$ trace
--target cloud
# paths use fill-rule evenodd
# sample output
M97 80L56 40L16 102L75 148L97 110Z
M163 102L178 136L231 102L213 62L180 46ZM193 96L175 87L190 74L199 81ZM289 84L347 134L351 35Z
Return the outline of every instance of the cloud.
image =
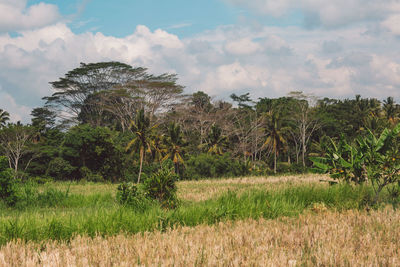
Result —
M67 72L79 66L79 62L120 61L135 66L148 67L151 73L173 72L179 74L179 82L186 87L186 93L202 90L215 97L226 97L233 93L241 93L250 92L253 99L260 97L276 97L286 95L289 91L299 90L319 96L338 97L352 97L356 94L381 99L390 95L400 100L400 56L397 52L400 43L400 39L388 28L391 23L379 26L384 30L371 34L367 25L354 25L343 28L336 28L328 31L321 28L312 31L299 27L286 27L225 25L184 39L160 29L153 31L142 25L136 27L130 35L121 38L88 32L80 34L73 33L69 27L61 22L40 28L21 31L19 36L13 37L5 33L0 35L0 84L2 88L0 92L0 107L12 113L15 119L22 118L26 121L29 113L28 109L42 104L41 97L52 94L52 89L48 83L56 80Z
M256 52L261 50L261 45L258 43L252 41L251 39L247 38L243 38L243 39L231 41L226 44L225 47L226 51L234 55L247 55L256 53Z
M58 11L58 7L56 5L48 4L42 2L35 5L27 6L27 0L0 0L0 33L5 32L27 30L31 29L35 29L49 25L53 24L55 22L60 19L60 15Z
M165 29L179 29L192 26L192 23L181 23L179 24L175 24L168 27Z
M31 108L30 108L26 106L17 104L15 100L11 95L7 93L2 90L2 86L0 84L0 108L9 112L10 114L10 121L15 123L18 121L26 120L28 118L31 111Z
M312 28L320 26L328 28L334 28L362 22L373 21L380 21L385 20L390 14L398 14L400 11L400 2L396 0L382 0L378 1L374 0L292 0L254 0L250 1L244 0L223 0L233 5L244 7L254 11L259 14L273 16L278 18L287 15L291 12L299 12L303 13L305 26Z
M381 25L392 33L396 35L400 36L400 14L396 14L389 17L381 23Z

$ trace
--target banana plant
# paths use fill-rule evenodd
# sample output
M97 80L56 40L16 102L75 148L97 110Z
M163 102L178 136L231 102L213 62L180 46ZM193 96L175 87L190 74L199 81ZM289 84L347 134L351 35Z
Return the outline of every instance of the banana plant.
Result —
M340 140L337 144L331 139L326 149L325 157L315 157L311 158L314 166L314 171L321 173L329 173L332 178L360 184L365 182L370 181L376 193L374 203L378 200L379 195L385 187L389 190L398 190L396 183L400 186L400 163L399 146L400 122L392 129L384 129L381 134L377 138L370 130L365 137L360 137L351 145L347 143L342 136Z

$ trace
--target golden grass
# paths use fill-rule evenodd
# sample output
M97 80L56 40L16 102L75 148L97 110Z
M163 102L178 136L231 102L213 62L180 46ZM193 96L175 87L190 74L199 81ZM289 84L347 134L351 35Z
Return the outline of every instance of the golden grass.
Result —
M178 190L178 196L180 199L192 201L200 201L215 197L229 190L239 192L251 189L272 189L285 187L289 187L293 185L304 184L319 183L319 180L330 180L329 176L317 174L306 174L302 175L278 176L262 177L258 176L252 177L227 178L221 179L207 179L196 181L181 181L177 182ZM114 197L118 185L114 184L98 183L78 183L74 182L70 183L66 182L56 182L41 186L42 191L45 187L49 187L63 191L69 190L71 194L89 195L98 193L99 194L111 193Z
M389 208L368 213L364 211L348 211L340 213L317 207L297 218L284 218L277 220L251 220L223 223L212 226L201 225L193 228L184 227L162 232L147 233L130 236L119 235L105 238L99 237L92 239L85 237L77 237L68 244L51 241L42 244L15 242L8 243L0 249L0 266L7 266L200 266L333 266L400 266L400 212Z
M178 198L191 201L201 201L215 197L229 190L234 191L239 193L251 189L273 189L286 188L294 185L305 184L320 183L320 180L330 180L329 176L317 174L306 174L302 175L281 176L261 177L246 177L238 178L216 179L210 179L195 181L181 181L177 183L178 187Z

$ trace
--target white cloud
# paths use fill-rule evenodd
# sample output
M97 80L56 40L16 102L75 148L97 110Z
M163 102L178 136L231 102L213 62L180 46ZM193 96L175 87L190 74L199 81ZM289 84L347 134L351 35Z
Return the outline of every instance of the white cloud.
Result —
M248 38L243 38L243 39L231 41L226 44L225 47L226 51L227 51L232 54L237 55L247 55L256 53L256 52L261 50L261 45L258 43L254 42L250 39Z
M66 24L59 23L40 28L22 31L20 36L12 37L7 34L0 35L0 84L3 88L0 92L0 107L12 113L15 119L24 118L29 114L28 109L41 104L40 98L52 93L49 82L54 81L83 62L95 62L112 60L124 62L136 66L148 67L151 73L176 72L179 76L181 84L187 86L187 92L202 90L214 96L226 96L232 93L250 92L253 98L282 96L293 90L300 90L320 96L337 97L351 97L357 94L381 98L391 95L400 100L400 56L397 52L400 41L392 32L383 31L378 34L369 34L366 25L356 25L328 30L318 29L310 31L300 27L260 27L255 29L251 27L234 25L220 27L202 33L194 37L183 39L162 30L151 31L145 26L137 26L131 35L121 38L95 33L74 34Z
M400 36L400 13L398 14L396 14L389 17L384 21L382 22L382 26L384 27L394 34Z
M330 28L368 21L381 21L391 14L400 13L400 2L397 0L336 0L276 0L223 0L231 4L248 8L258 13L276 17L280 17L294 11L299 11L303 13L306 26L310 27L321 26Z
M0 0L0 32L18 31L25 30L34 29L50 25L60 19L60 15L58 11L58 7L56 5L48 4L42 2L28 7L27 4L27 0Z

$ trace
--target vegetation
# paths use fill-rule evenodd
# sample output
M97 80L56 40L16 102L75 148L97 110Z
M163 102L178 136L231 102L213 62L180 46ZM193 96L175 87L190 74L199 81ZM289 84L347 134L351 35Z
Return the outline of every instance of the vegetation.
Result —
M384 188L388 189L393 197L398 197L399 193L397 185L400 181L400 168L398 150L399 152L399 142L400 124L398 124L391 130L385 128L378 138L370 131L365 137L360 137L354 145L350 145L343 139L337 144L332 140L330 140L330 145L327 150L328 152L325 157L317 157L312 159L317 169L323 172L330 172L332 178L345 180L347 182L353 182L357 184L362 184L370 180L376 193L374 202L376 203L380 194Z
M175 74L152 75L144 68L137 68L118 62L100 62L81 65L58 80L51 83L55 92L50 96L44 97L45 105L32 110L32 124L10 123L10 114L0 108L0 255L9 255L6 249L27 241L53 244L48 239L75 244L80 239L95 245L99 238L87 241L89 237L104 237L104 243L119 237L126 243L129 238L120 235L132 234L139 241L151 236L161 236L162 232L175 233L189 226L199 229L211 229L207 225L230 226L235 232L235 223L254 225L254 220L280 234L267 241L279 248L291 247L290 254L285 254L288 265L347 265L370 262L383 265L392 263L384 253L369 262L367 253L360 262L342 251L325 258L328 241L323 242L314 238L325 230L332 233L332 226L311 232L306 223L315 219L310 214L327 213L327 217L321 217L328 223L337 222L333 217L343 218L343 214L353 214L357 225L370 222L368 230L375 234L377 229L384 229L372 238L390 238L391 221L375 224L370 217L361 222L357 219L368 212L379 217L389 205L389 215L398 218L398 212L394 210L400 203L400 122L400 107L391 96L382 101L357 96L353 99L321 99L299 92L292 92L284 97L251 99L249 93L231 96L231 101L214 101L206 93L199 91L189 95L184 94ZM288 237L281 221L301 224L302 230L294 233L298 237L307 232L306 238L289 242L302 242L299 251L288 245ZM213 265L216 255L204 249L208 245L204 243L202 249L188 254L197 257L193 265ZM254 265L267 262L264 258L240 262L230 255L223 265ZM342 232L343 236L372 237L361 228ZM156 260L143 258L143 254L124 253L136 257L137 264L154 265ZM378 242L378 246L398 244L397 240ZM330 174L331 177L308 174L312 170ZM276 176L283 173L302 173L303 176ZM337 238L333 241L342 248L346 240ZM277 250L269 249L258 255L276 254ZM31 251L35 246L28 242L25 246ZM172 255L172 265L181 260ZM232 238L223 244L237 244ZM2 256L0 265L10 260ZM246 243L246 235L242 233L242 244ZM154 232L137 236L134 233ZM254 250L251 244L244 249ZM232 245L232 253L239 253ZM40 256L41 263L47 262ZM277 219L268 222L263 219ZM90 261L97 262L94 256ZM339 235L330 233L330 237Z
M299 92L291 92L288 96L277 98L260 98L254 101L248 93L240 95L231 95L232 103L225 101L212 101L211 97L201 91L188 95L183 95L183 86L178 84L177 75L168 74L154 75L148 73L147 69L116 62L101 62L86 64L82 63L79 67L70 71L58 80L51 83L55 92L50 96L44 97L45 105L32 110L32 124L8 123L10 114L0 109L0 155L6 156L17 178L23 180L89 180L119 182L141 181L142 174L149 176L160 168L162 160L171 159L174 163L174 169L181 179L195 179L209 177L275 174L285 172L307 172L312 165L311 157L326 156L326 140L331 139L336 142L340 139L351 144L358 138L372 134L376 135L386 129L393 129L399 120L400 107L391 96L382 101L357 96L353 99L338 100L325 98L321 99Z
M101 190L96 193L76 193L76 190L83 192L88 185L76 185L74 189L66 182L64 188L57 189L57 185L47 185L37 186L31 183L26 184L21 188L19 201L13 209L5 206L0 207L2 211L0 218L0 240L2 244L15 239L38 241L51 239L56 240L69 240L79 235L97 236L95 235L108 236L123 233L133 233L158 230L165 230L171 227L182 226L194 226L202 224L213 224L230 220L258 219L262 218L273 219L287 216L292 217L313 209L318 205L322 205L327 209L342 211L350 209L362 210L374 196L373 188L369 187L352 187L345 184L338 186L329 186L318 183L318 178L311 182L292 184L283 182L279 185L266 181L266 186L262 190L259 183L256 187L247 187L255 181L250 179L236 187L234 181L225 180L223 187L217 190L222 192L204 199L190 200L191 191L200 189L204 194L206 190L215 188L207 184L207 189L201 188L201 184L192 183L192 190L181 188L181 204L174 209L165 209L165 199L171 200L165 192L170 186L153 185L154 177L146 188L136 190L134 186L128 187L119 186L119 191L115 186L107 191ZM170 177L171 172L161 173L155 176L159 179ZM383 200L387 203L393 200L387 195L383 195ZM148 193L148 198L141 195L140 190ZM279 179L285 180L285 176ZM173 195L174 189L169 195Z
M201 225L194 227L180 227L166 231L159 231L129 235L122 234L110 237L77 237L68 242L47 241L39 243L16 241L9 243L0 249L2 264L23 266L30 265L63 266L67 265L82 266L86 265L95 266L103 265L110 266L130 266L134 265L157 266L266 266L396 266L400 259L398 251L400 244L400 213L392 209L366 212L353 210L340 213L324 209L323 205L317 205L306 214L291 218L282 218L278 220L252 219L241 221L219 223L218 225Z

